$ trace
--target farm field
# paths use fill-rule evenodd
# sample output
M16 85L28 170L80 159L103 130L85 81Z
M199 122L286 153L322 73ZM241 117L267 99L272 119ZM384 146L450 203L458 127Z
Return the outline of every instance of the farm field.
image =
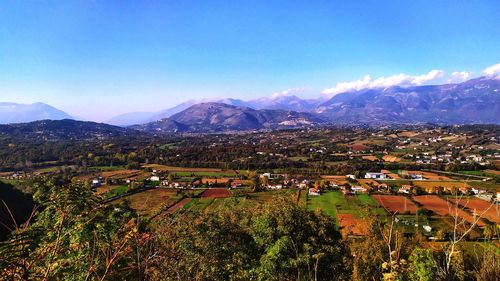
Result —
M500 190L500 185L491 182L475 181L468 181L468 184L472 187L484 189L488 191L495 192L499 192Z
M358 218L362 215L364 209L368 209L372 213L378 215L386 215L385 210L379 206L377 202L367 194L353 195L348 195L346 196L339 191L329 191L319 196L309 196L307 204L307 208L312 211L319 209L325 214L337 219L339 214L351 214Z
M388 212L393 213L397 212L401 214L406 213L415 214L417 210L417 206L413 202L407 198L403 196L391 195L381 195L377 194L372 196L379 204L385 208Z
M144 172L140 170L128 170L124 169L122 170L109 170L101 172L100 175L105 178L123 178L134 177Z
M97 187L95 193L98 195L102 195L107 193L114 189L119 187L119 185L105 185L103 186Z
M388 170L381 170L381 172L386 174L394 180L398 180L401 179L398 174L392 172Z
M128 186L124 185L117 185L113 186L108 186L102 190L98 191L99 192L104 192L100 194L102 195L106 198L110 198L116 196L121 195L127 192L128 190Z
M500 223L500 205L493 205L490 203L481 199L475 198L465 198L457 199L449 198L448 200L455 203L458 201L458 204L470 210L471 213L476 212L477 214L481 214L485 212L483 216L484 217L492 222Z
M184 207L190 200L190 198L183 198L183 199L179 201L170 207L168 208L167 213L173 213Z
M358 218L353 214L337 214L338 223L344 233L348 235L355 235L359 236L364 235L366 234L366 230L363 228L364 224L363 220Z
M407 173L412 174L422 174L424 177L425 178L432 181L449 181L453 180L446 176L438 175L437 173L422 171L407 171Z
M474 222L473 221L473 217L471 215L460 209L457 210L454 205L448 202L436 195L423 195L419 196L414 196L413 199L419 203L422 204L424 208L432 211L437 214L441 216L450 216L453 214L457 213L459 217L470 223ZM479 221L477 226L484 226L485 224Z
M212 189L207 189L201 194L201 198L223 198L230 197L231 195L230 191L228 189L222 188L210 188Z
M145 216L152 216L158 211L165 205L172 204L181 198L176 195L177 191L168 189L152 189L137 193L136 193L126 197L113 201L117 203L124 201L128 201L131 207L137 211L140 215Z
M419 187L423 188L425 190L429 190L436 189L440 187L442 187L446 190L450 190L454 188L458 188L469 187L471 186L467 183L458 181L414 181L414 184Z
M142 166L145 168L149 168L154 169L171 172L223 172L222 169L212 168L197 168L183 167L169 166L157 164L146 164Z

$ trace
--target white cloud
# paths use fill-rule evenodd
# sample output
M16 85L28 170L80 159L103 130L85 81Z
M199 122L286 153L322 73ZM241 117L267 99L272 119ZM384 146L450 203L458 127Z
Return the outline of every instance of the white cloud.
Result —
M483 70L483 74L487 76L494 76L499 77L500 75L500 63L493 65Z
M381 88L399 85L400 86L416 86L434 83L442 82L445 75L445 72L441 70L432 70L425 74L413 76L411 75L402 73L386 77L382 77L374 79L369 75L364 76L364 78L356 81L338 83L335 87L324 89L322 92L330 95L348 91L359 90L367 88Z
M463 82L471 78L472 74L472 72L464 71L459 71L461 72L455 71L457 72L452 72L448 80L446 81L449 83L458 83Z
M300 94L304 94L304 93L309 91L309 89L307 88L291 88L279 92L275 92L271 97L272 98L277 98L287 96L297 95Z

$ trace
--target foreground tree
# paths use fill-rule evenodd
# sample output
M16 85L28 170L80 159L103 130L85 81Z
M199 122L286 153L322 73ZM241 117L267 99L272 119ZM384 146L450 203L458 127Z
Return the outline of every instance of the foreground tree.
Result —
M148 272L148 278L155 280L322 280L347 280L350 270L346 261L347 251L340 239L340 235L335 229L330 219L320 214L311 213L299 207L289 199L281 198L270 204L255 206L254 213L240 207L236 201L220 208L199 214L189 213L162 219L162 223L156 230L156 252L159 253Z
M124 270L130 263L129 258L133 245L134 238L138 228L133 218L133 214L124 206L115 207L99 205L99 199L95 197L89 187L75 182L67 186L57 186L50 182L44 182L38 186L34 198L41 206L42 211L34 216L34 222L15 231L8 240L0 245L0 280L103 280L115 275L127 276L132 271Z

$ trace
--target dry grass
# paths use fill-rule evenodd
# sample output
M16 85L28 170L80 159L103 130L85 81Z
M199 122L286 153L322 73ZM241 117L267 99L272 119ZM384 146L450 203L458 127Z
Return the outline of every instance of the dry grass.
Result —
M366 156L362 156L362 160L363 159L371 161L376 161L378 160L377 157L376 157L372 155L364 155Z
M390 155L385 155L381 158L385 161L388 162L400 162L402 158L394 156Z
M433 189L436 189L441 186L442 187L446 190L450 191L454 188L464 188L462 187L471 188L469 187L471 186L464 182L454 181L413 181L413 183L417 186L422 188L428 192L430 193L434 191Z
M152 189L142 192L130 195L130 196L117 200L116 202L127 200L130 204L131 208L135 209L141 215L148 216L154 214L158 210L164 205L174 203L171 199L177 192L174 190L164 189L158 188L160 189Z

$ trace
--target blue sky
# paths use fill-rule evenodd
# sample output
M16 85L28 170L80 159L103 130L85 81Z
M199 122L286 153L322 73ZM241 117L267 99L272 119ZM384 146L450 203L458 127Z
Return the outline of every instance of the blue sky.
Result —
M361 83L367 74L372 79L400 74L416 76L439 70L439 78L444 81L455 71L467 71L466 77L480 76L484 68L500 62L500 1L270 1L155 1L151 0L121 1L88 0L84 1L19 1L8 0L0 2L0 100L16 102L46 102L79 117L92 120L104 120L116 114L133 111L153 111L167 108L185 100L212 97L229 97L247 99L270 95L290 89L304 89L302 96L318 96L322 93L334 93L338 83L353 81Z

